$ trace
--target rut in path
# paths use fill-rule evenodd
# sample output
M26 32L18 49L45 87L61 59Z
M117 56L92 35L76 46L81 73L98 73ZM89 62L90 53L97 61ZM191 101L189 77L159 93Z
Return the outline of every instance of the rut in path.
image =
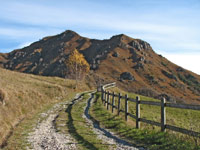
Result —
M73 137L79 142L77 143L82 143L84 147L85 145L86 149L88 147L92 149L93 150L98 150L92 143L84 139L82 135L81 135L76 131L76 127L74 125L74 118L72 116L72 109L73 105L75 105L78 101L82 100L82 95L78 96L80 97L75 98L72 102L67 108L65 112L69 115L68 116L67 126L69 130L68 131L71 135Z
M108 130L105 129L101 127L100 126L97 120L94 119L96 118L94 118L89 114L89 110L91 106L91 102L94 98L94 94L92 94L94 93L90 94L90 98L88 99L86 108L85 109L83 117L85 117L89 124L91 124L93 127L93 131L97 134L99 139L103 140L108 143L112 145L116 145L116 150L144 150L144 148L140 147L136 148L133 144L131 144L128 142L122 139L121 139L116 135Z

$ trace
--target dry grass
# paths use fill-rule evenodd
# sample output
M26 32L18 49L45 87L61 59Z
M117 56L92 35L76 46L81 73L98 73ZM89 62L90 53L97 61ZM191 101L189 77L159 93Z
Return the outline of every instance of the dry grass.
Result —
M0 101L3 105L5 98L5 93L1 88L0 90Z
M4 144L7 139L9 135L11 135L13 130L18 123L22 120L34 115L48 105L58 102L62 101L62 100L73 92L73 87L75 86L75 82L71 80L63 79L56 77L45 77L32 75L9 71L4 69L0 69L0 100L5 102L0 104L0 145ZM85 90L89 89L82 83L78 90Z

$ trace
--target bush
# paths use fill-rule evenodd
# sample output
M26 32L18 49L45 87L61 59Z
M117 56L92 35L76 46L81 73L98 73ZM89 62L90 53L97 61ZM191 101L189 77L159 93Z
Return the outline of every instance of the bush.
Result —
M145 74L145 78L149 80L150 82L154 84L158 84L158 82L153 75L147 74L146 76Z
M165 62L161 62L161 64L166 67L167 67L167 64Z
M155 98L158 94L159 96L159 93L158 93L152 89L146 88L141 88L143 89L139 89L137 92L138 94L146 96Z
M171 79L173 79L177 81L177 79L175 75L163 70L162 69L162 73L167 77Z
M178 78L183 82L189 86L191 87L189 89L195 93L195 94L199 95L200 89L200 84L198 80L193 76L189 74L184 75L178 74Z

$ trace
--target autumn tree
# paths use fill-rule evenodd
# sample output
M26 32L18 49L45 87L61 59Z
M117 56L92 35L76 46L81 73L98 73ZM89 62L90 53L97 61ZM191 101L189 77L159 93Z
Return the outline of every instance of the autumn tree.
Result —
M90 68L88 63L85 59L83 55L84 54L79 53L77 49L74 49L69 55L69 57L67 61L66 60L66 64L68 71L68 73L72 76L70 77L75 78L76 82L76 87L77 89L78 81L79 80L80 80L84 78L85 74L87 74L88 73Z

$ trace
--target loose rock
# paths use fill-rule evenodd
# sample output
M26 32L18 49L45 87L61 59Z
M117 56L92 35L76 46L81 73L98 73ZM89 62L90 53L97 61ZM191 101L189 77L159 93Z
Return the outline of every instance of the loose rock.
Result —
M28 135L28 140L33 148L28 148L26 149L41 150L76 150L77 148L75 144L76 143L74 139L69 135L66 135L56 132L55 126L54 122L57 116L60 109L61 109L63 105L62 103L54 106L52 109L45 113L42 113L40 119L45 118L42 122L38 121L38 123L34 129L34 131Z

